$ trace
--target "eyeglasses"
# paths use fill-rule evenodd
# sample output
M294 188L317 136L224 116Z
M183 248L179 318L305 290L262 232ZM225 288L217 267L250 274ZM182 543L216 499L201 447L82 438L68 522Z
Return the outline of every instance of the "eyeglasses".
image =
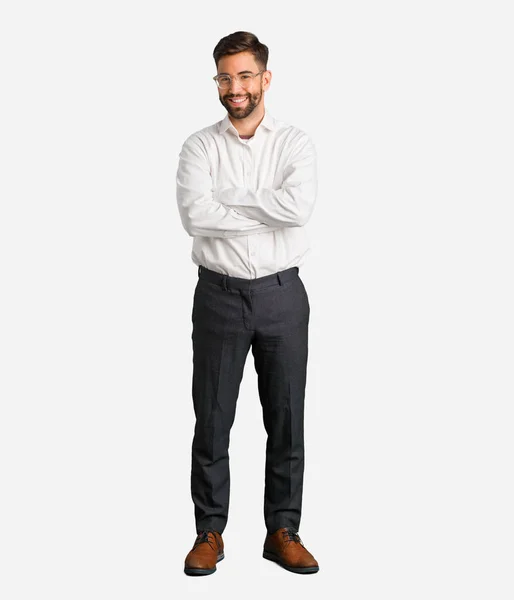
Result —
M262 70L255 74L248 72L243 73L239 75L236 75L234 79L245 89L249 87L253 81L254 78L261 74L267 70ZM212 77L220 89L226 89L230 87L233 78L229 75L223 74Z

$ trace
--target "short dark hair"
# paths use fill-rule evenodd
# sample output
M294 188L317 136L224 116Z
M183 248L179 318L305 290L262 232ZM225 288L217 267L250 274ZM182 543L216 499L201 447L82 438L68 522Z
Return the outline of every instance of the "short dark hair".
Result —
M214 60L217 68L220 59L224 56L246 51L252 53L257 63L266 71L269 52L268 47L259 41L256 35L252 33L243 31L237 31L222 38L217 44L213 53Z

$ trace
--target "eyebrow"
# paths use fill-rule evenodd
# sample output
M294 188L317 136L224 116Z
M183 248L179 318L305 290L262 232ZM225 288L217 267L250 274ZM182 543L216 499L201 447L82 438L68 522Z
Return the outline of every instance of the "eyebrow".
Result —
M244 70L246 71L242 71L237 74L240 75L238 74L252 73L252 71L248 70ZM230 76L230 74L228 73L220 73L217 75L226 75Z

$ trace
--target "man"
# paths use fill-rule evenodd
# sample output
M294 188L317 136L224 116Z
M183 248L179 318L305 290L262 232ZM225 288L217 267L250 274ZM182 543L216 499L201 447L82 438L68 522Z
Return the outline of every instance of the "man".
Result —
M298 269L310 247L303 226L311 216L317 192L315 148L306 133L273 118L264 105L264 93L269 89L272 75L267 69L268 48L249 32L236 32L221 39L213 51L219 100L228 113L222 121L190 135L182 146L177 175L177 201L182 224L193 240L192 260L198 267L199 278L195 289L192 314L193 372L192 394L196 420L192 449L191 490L195 511L197 538L185 561L186 575L210 575L224 556L222 534L227 522L229 499L229 438L247 354L252 348L267 438L265 476L264 511L266 529L263 556L296 573L315 573L320 567L304 546L298 534L301 512L304 464L304 401L308 348L309 300Z

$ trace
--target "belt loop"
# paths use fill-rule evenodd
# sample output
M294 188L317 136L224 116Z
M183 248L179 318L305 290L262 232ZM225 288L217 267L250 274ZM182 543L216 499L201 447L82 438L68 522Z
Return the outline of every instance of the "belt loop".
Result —
M201 266L198 266L198 276L200 276L201 272Z
M222 288L224 291L228 291L227 282L227 275L223 275L222 282Z
M279 273L277 273L277 278L280 286L281 285L282 287L282 281Z

